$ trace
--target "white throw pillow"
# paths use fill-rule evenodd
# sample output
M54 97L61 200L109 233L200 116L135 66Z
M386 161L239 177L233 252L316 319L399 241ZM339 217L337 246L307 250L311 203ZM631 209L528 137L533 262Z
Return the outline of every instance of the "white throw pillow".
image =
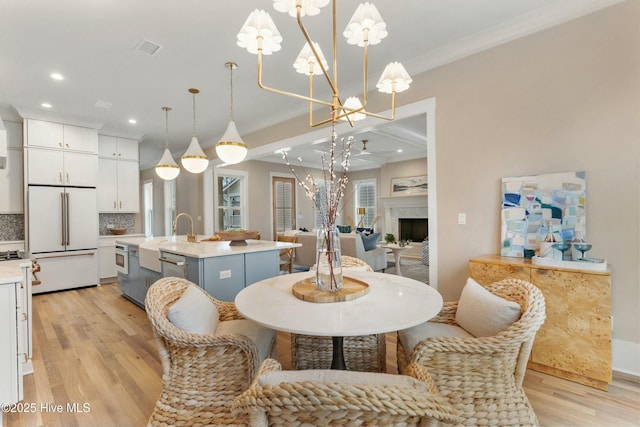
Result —
M456 323L468 332L477 337L493 336L500 332L505 330L510 326L520 317L521 311L520 305L512 301L509 301L493 294L471 278L468 278L459 300L456 315Z
M186 289L183 294L173 305L169 307L167 316L170 322L179 328L188 332L198 334L214 334L218 323L219 315L215 304L194 285L190 285Z

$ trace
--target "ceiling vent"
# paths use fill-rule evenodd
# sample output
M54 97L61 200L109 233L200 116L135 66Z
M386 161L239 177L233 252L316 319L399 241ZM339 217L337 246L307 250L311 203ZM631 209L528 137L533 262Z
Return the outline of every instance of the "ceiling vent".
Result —
M146 39L144 39L136 46L135 50L151 56L155 55L160 49L161 51L162 46L156 43Z

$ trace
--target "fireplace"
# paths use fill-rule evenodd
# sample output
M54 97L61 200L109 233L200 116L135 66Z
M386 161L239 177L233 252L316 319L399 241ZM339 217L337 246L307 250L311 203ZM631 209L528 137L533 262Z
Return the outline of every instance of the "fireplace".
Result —
M428 218L399 218L398 220L399 240L410 240L414 242L420 242L428 238Z

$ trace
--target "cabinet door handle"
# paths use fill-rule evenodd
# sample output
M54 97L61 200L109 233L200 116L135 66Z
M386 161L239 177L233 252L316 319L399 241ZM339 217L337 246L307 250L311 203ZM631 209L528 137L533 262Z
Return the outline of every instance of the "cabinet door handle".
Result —
M113 154L114 158L116 155L115 151Z
M69 193L65 193L66 201L66 210L65 208L66 214L66 245L70 245L70 218L69 203L70 196L69 198Z
M69 177L69 173L67 171L66 175L66 179L67 183L70 183Z
M63 147L63 143L61 142L59 142L59 147Z
M122 208L122 201L119 202L119 207Z
M114 204L113 208L114 206L114 210L117 206L117 202L114 200L113 206Z
M28 319L28 318L26 313L22 313L22 320L25 321Z
M68 147L69 149L69 144L65 144L67 149Z
M159 257L159 261L168 263L173 265L180 266L184 266L186 262L182 261L173 261L166 258L161 257L160 259Z
M64 207L65 195L63 191L61 194L60 192L61 200L61 234L62 232L61 245L64 246L65 244L65 239L66 235L65 230L65 212Z
M62 172L59 172L59 182L62 184L63 183L63 179Z

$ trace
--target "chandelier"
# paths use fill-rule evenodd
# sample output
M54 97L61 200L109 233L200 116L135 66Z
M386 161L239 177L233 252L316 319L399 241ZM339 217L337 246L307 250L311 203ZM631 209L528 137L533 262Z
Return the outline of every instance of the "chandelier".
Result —
M333 76L328 73L329 66L318 44L312 40L302 21L305 15L313 16L319 13L321 8L328 4L330 0L274 0L274 8L295 18L306 42L294 64L295 71L309 76L309 92L308 96L282 90L265 85L262 80L263 72L263 56L279 51L283 39L269 14L263 10L254 10L248 17L237 36L237 44L246 49L250 53L258 55L258 86L264 90L309 101L309 125L313 127L343 119L351 124L355 121L369 116L392 121L395 117L395 95L408 89L412 79L400 63L393 62L386 66L376 86L380 92L391 94L391 115L387 117L367 111L368 65L368 47L377 44L387 36L386 25L375 6L367 2L359 5L342 34L349 44L363 47L363 100L354 97L343 103L339 96L337 67L336 0L332 0L333 22ZM313 75L323 75L332 93L332 100L317 99L313 95ZM331 110L331 117L317 122L313 120L313 104L328 106Z

